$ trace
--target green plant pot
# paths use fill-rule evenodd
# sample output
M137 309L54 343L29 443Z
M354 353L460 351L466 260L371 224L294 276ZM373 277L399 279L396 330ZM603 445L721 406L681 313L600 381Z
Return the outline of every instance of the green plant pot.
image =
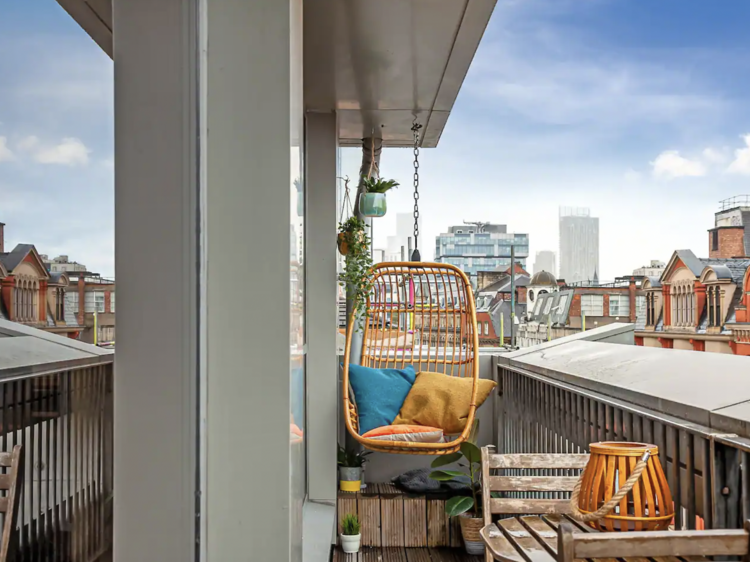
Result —
M366 217L378 218L384 216L387 210L386 195L385 193L366 193L361 195L359 205L361 214Z

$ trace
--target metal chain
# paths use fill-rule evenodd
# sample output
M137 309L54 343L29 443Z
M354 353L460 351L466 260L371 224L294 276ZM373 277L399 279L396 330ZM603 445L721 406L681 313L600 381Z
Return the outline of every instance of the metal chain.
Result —
M414 219L414 251L418 253L419 222L419 210L418 203L420 195L419 194L419 132L422 127L423 126L415 120L411 129L414 136L414 149L413 147L414 159L413 163L414 165L413 183L414 191L414 209L413 213Z

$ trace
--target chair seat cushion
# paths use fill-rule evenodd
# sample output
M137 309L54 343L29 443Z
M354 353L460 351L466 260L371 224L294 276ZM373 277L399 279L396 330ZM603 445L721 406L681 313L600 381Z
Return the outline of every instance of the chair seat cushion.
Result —
M416 374L414 369L410 364L403 369L378 369L349 364L349 379L356 403L359 422L359 434L364 434L375 428L391 425L398 414L415 380Z
M444 435L442 430L438 428L412 425L390 425L376 428L361 436L363 437L383 441L417 442L424 443L441 443L444 439Z
M406 398L398 415L393 422L394 425L416 425L440 428L447 434L459 434L465 429L470 407L473 378L467 377L454 377L439 373L427 372L420 372ZM496 385L494 381L479 378L476 402L477 408L482 405Z

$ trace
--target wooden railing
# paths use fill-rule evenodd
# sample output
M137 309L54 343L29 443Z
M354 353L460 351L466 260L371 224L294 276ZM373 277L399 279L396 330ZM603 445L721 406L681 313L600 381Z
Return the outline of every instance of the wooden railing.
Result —
M497 438L499 453L586 453L589 443L607 440L649 442L659 446L661 460L675 503L675 529L713 528L741 528L743 520L750 519L750 440L696 424L571 384L509 365L500 365L498 369L499 399Z

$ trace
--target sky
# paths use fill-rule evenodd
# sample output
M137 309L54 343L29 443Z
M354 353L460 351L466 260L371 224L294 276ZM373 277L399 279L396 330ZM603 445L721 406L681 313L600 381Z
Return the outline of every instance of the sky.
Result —
M5 247L8 252L18 243L33 243L39 252L52 257L63 254L106 276L114 276L113 63L54 0L0 0L0 221L5 223Z
M437 148L422 151L420 201L423 229L422 259L433 257L435 235L464 220L505 223L510 231L530 233L531 265L535 251L558 249L558 207L588 207L600 220L600 280L628 274L655 258L667 262L675 249L692 249L699 257L708 255L708 235L721 199L750 192L750 36L744 27L750 16L750 3L706 0L499 0ZM385 247L385 237L395 229L395 213L411 211L411 152L407 149L384 150L380 174L400 180L402 188L389 194L389 215L376 221L375 246ZM356 177L360 155L356 149L345 149L343 173Z
M750 3L724 0L499 0L437 148L421 151L422 256L431 258L436 235L465 220L506 223L510 231L530 233L531 252L558 248L558 207L589 207L600 220L600 279L612 279L656 259L666 261L675 249L691 248L699 257L707 254L708 235L719 200L750 191L750 105L746 101L750 83L750 34L746 34ZM34 243L42 254L65 254L106 276L114 274L113 119L113 63L53 0L0 0L0 222L6 222L6 249L18 243ZM400 180L402 187L389 195L389 215L377 221L375 246L385 247L385 238L395 227L395 213L411 211L411 151L404 149L386 149L381 162L382 175ZM342 172L356 178L360 154L348 148L343 153Z

